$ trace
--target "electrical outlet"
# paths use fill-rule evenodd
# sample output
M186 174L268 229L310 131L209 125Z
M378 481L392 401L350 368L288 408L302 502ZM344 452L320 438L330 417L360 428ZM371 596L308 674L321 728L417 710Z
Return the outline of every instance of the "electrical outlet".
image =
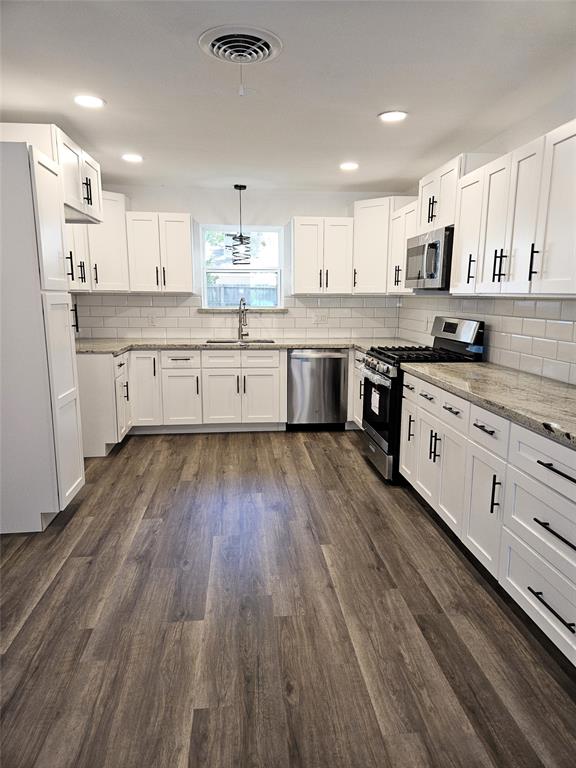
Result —
M329 316L328 312L324 311L320 311L316 313L316 317L315 320L317 325L323 324L327 324Z

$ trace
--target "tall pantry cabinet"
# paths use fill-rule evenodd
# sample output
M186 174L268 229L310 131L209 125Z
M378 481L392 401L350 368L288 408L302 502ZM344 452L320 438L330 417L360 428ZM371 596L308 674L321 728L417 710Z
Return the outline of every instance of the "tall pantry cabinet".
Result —
M0 414L2 423L0 453L0 533L41 531L71 501L85 483L74 335L72 328L72 308L68 287L63 238L64 212L60 166L23 143L0 143L0 245L2 277L1 286L1 331Z

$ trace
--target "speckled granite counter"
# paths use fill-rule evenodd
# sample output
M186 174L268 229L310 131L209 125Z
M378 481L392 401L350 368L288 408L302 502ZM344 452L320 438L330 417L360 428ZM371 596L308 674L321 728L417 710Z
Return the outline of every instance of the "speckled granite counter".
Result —
M480 406L509 420L576 450L576 386L488 363L408 363L402 365L402 369L411 374Z
M118 355L131 350L191 350L214 349L287 349L327 348L340 349L345 348L366 351L369 347L378 345L389 346L407 345L416 346L415 342L393 337L350 339L320 339L309 340L284 338L268 344L249 343L241 346L237 343L223 343L209 344L199 341L191 341L180 339L169 340L151 339L123 339L119 340L95 339L78 339L76 345L77 353L94 353Z

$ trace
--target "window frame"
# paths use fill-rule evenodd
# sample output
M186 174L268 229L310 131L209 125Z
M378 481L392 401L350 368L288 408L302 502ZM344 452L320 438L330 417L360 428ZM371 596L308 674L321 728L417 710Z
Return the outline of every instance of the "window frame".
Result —
M205 232L214 231L226 233L234 233L238 231L238 226L232 225L202 225L200 234L201 238L201 246L200 250L202 285L202 309L217 312L236 311L236 307L217 307L211 306L207 303L208 291L207 278L208 272L215 272L229 274L276 273L278 284L278 301L275 307L259 307L247 306L254 312L276 311L284 308L284 268L285 264L284 255L284 226L263 226L255 225L243 226L243 232L249 235L253 232L276 232L278 236L278 258L279 266L275 268L255 268L251 266L241 266L219 269L207 269L205 258Z

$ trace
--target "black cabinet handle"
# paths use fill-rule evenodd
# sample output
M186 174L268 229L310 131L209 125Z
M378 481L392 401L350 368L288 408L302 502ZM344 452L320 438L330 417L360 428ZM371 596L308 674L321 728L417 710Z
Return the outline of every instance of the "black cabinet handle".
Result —
M87 183L88 199L88 201L87 201L89 205L93 205L92 191L91 184L91 178L87 177L86 179Z
M430 430L429 451L429 460L432 460L433 448L434 431Z
M237 394L241 393L240 392L240 376L238 375L236 376L237 382Z
M166 272L165 267L162 267L162 273L163 281L163 285L166 286Z
M329 273L328 269L326 269L325 280L325 286L327 290L329 283Z
M467 276L466 283L468 284L476 277L471 274L471 268L473 263L476 263L476 259L472 258L472 254L469 254L468 266L467 271Z
M85 179L82 183L82 186L85 187L86 192L83 197L83 202L84 202L90 205L91 204L90 185L90 181L89 177L85 177Z
M434 401L434 397L426 393L422 392L418 395L430 402Z
M82 283L86 283L86 278L85 263L84 261L80 261L78 265L79 266L80 274L80 280Z
M70 310L73 315L74 319L74 321L72 324L72 328L74 328L76 333L80 332L79 331L78 312L77 308L77 304L75 303Z
M576 478L572 477L560 470L555 467L552 462L544 462L541 460L537 460L537 463L545 468L571 482L576 484Z
M243 379L243 393L246 394L246 377L244 374Z
M353 287L356 287L357 283L357 272L356 268L354 268L353 273Z
M119 362L121 363L118 363L117 367L120 368L125 366L125 363L123 362Z
M159 267L157 266L155 267L156 285L159 286Z
M191 358L189 357L170 357L170 360L173 361L190 361Z
M198 396L199 394L199 377L197 374L196 379L196 390Z
M129 386L128 382L125 382L123 386L124 386L125 390L125 398L129 403Z
M492 429L488 429L487 427L482 424L480 424L475 422L474 421L473 426L483 432L491 436L495 436L496 430Z
M427 221L429 224L432 220L431 215L432 202L432 198L430 196L428 199L428 208Z
M434 212L434 208L437 203L438 202L434 196L432 196L431 201L430 218L430 222L431 222L436 218L436 214Z
M361 380L359 383L359 399L363 399L363 392L364 382Z
M494 252L493 267L492 278L492 282L496 282L497 272L498 252L496 248Z
M73 252L69 250L69 255L64 258L67 258L65 259L70 261L70 270L71 271L66 274L72 279L70 280L74 281L74 269L73 256Z
M533 243L531 244L530 253L529 269L528 276L528 281L532 281L533 275L538 274L538 270L534 270L534 258L535 254L539 254L541 252L535 249L535 244Z
M543 592L534 590L531 586L526 587L530 593L534 595L539 602L565 627L573 634L576 634L576 623L567 621L554 609L550 605L543 597Z
M437 446L438 442L441 442L441 438L438 437L438 433L435 432L434 435L433 448L433 452L432 459L433 463L436 463L436 460L441 457L440 456L437 451Z
M573 550L576 551L576 545L571 542L560 534L555 531L550 527L550 523L542 521L535 517L533 519L536 523L542 527L549 533L561 541Z
M155 378L156 374L156 358L154 357L152 358L153 366L153 375Z
M404 382L403 386L410 391L415 391L415 387L412 385L405 383Z
M94 264L93 268L94 270L95 283L98 284L99 281L98 276L98 269L97 264Z
M443 409L456 416L460 415L461 411L452 407L448 405L443 405Z
M502 271L503 261L508 256L504 253L503 249L500 249L499 260L499 266L498 270L497 277L498 282L501 282L502 277L506 277L506 273Z
M501 482L497 481L497 475L494 474L492 480L491 494L490 505L490 514L494 514L495 508L500 506L500 503L495 501L496 487L501 486Z
M408 427L407 442L410 442L413 437L414 439L414 433L411 432L411 428L413 423L415 423L415 418L410 415L409 416Z
M323 286L322 279L322 275L323 271L321 268L319 271L319 287L322 288Z

